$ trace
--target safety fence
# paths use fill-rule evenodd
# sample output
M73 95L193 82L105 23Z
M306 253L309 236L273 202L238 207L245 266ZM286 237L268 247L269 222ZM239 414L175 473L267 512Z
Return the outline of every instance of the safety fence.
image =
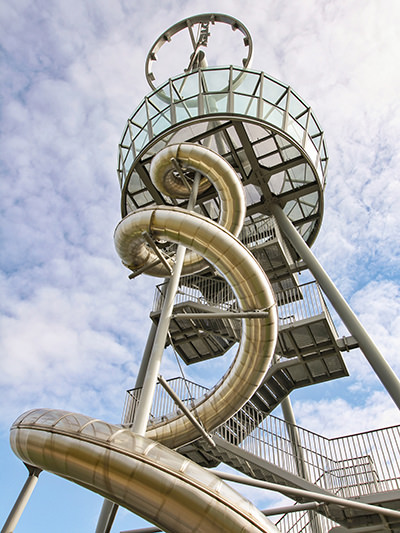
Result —
M257 248L260 248L268 245L274 242L278 241L289 263L292 263L292 256L275 220L273 216L260 216L254 218L243 225L239 238L244 245L251 251Z
M347 498L400 489L400 426L396 426L330 439L300 427L291 425L272 415L266 416L261 412L247 406L217 430L221 437L258 457L295 475L300 475L320 487L330 491L339 496Z
M281 291L275 293L278 309L279 327L291 326L300 321L323 317L327 320L335 336L338 336L334 324L320 288L316 280ZM174 305L193 302L199 304L212 307L216 310L228 311L238 311L236 299L231 287L223 279L195 275L182 278L178 291L175 298ZM153 312L160 312L163 304L166 284L164 283L157 286L153 303Z
M302 512L293 512L284 515L275 523L279 530L286 533L325 533L331 530L335 526L339 525L325 516L324 516L313 511L304 511Z
M268 415L247 405L214 432L226 441L233 444L289 473L303 477L338 496L347 498L400 489L400 426L396 426L330 439L300 427L292 425L272 415ZM173 418L180 411L165 390L158 384L153 404L151 421ZM182 378L169 379L169 385L188 406L207 392L207 388ZM131 423L140 398L140 389L131 389L127 394L123 417L124 423Z

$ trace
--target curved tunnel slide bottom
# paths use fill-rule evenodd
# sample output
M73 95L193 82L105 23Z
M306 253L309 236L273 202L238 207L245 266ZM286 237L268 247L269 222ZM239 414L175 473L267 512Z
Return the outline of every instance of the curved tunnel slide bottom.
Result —
M153 523L167 533L278 533L278 529L251 503L215 475L174 451L148 438L139 436L120 426L112 425L83 415L56 410L37 409L24 414L12 425L10 438L13 451L24 462L56 474L95 492Z

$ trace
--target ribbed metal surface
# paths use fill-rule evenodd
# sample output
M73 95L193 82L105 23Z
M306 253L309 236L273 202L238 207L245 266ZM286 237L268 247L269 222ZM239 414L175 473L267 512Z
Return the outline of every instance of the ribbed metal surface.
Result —
M242 336L237 354L230 368L217 385L203 398L196 402L197 412L207 430L211 430L235 413L251 396L257 389L266 373L274 351L277 335L277 316L274 296L266 275L243 244L215 223L195 213L190 213L178 208L159 207L140 210L125 217L117 227L115 237L116 248L124 263L129 263L131 255L131 241L143 231L148 231L158 238L180 243L202 255L218 269L230 284L238 300L240 309L244 311L262 309L270 309L269 318L243 319ZM182 445L198 436L189 422L182 416L175 420L150 431L149 436L174 447Z
M23 461L59 475L114 501L155 524L168 533L272 533L279 531L254 506L216 476L179 454L149 439L136 435L129 430L78 414L55 410L37 409L24 414L13 425L11 431L11 444L14 451Z

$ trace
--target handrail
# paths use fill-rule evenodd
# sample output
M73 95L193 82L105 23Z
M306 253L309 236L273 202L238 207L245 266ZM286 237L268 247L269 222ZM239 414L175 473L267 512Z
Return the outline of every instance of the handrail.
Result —
M298 321L311 319L323 315L328 322L336 339L338 334L319 286L315 280L298 286L275 292L278 307L279 327L294 325ZM219 310L229 310L234 311L238 310L237 303L233 292L229 285L221 278L212 278L198 275L182 277L181 284L175 299L175 305L193 302L198 304L207 305ZM163 284L158 284L155 293L152 312L160 312L163 300Z
M334 438L328 438L300 427L296 427L302 452L310 478L318 486L346 498L393 490L400 490L400 425ZM296 458L290 442L289 425L284 421L272 415L268 415L247 405L216 430L216 434L225 440L293 474L298 475ZM168 380L169 384L183 401L189 402L202 396L208 389L193 382L178 378ZM168 418L176 415L177 407L161 387L157 387L152 413L155 419L162 417ZM140 389L131 389L128 393L123 419L126 424L132 421L127 418L134 416L134 406L140 394Z
M146 97L136 109L125 127L119 147L118 174L122 189L133 164L142 149L148 145L151 140L166 131L176 123L176 114L170 111L186 104L186 118L194 118L206 114L233 114L246 115L274 128L280 128L299 146L304 150L317 169L321 186L325 186L327 166L327 153L322 131L312 111L291 88L262 72L246 70L233 67L233 76L246 72L247 80L251 76L258 80L256 84L259 88L256 95L244 84L238 87L232 87L230 72L232 67L211 67L176 76L163 84ZM200 90L189 94L181 93L179 88L182 84L182 80L191 78L196 86L200 88L202 80L205 75L216 82L220 88L211 95L203 94ZM214 109L204 109L204 103L208 102L210 96L215 100L219 95L222 102ZM290 92L292 98L286 100L293 103L293 110L289 104L288 114L286 114L285 96ZM268 86L277 89L283 98L276 101L276 90L268 90ZM305 125L301 118L306 113L310 113L310 119ZM242 108L244 99L248 104L247 109ZM169 102L163 102L168 94ZM221 83L221 76L227 83ZM231 109L228 109L228 100L231 104ZM175 90L170 91L169 83ZM188 83L187 87L194 85ZM238 94L236 98L231 97Z
M240 240L245 244L247 248L251 251L257 248L260 248L267 244L271 243L275 241L279 241L285 255L289 262L289 263L293 263L292 256L276 222L274 217L269 215L262 215L264 216L253 217L253 219L245 223L239 236Z

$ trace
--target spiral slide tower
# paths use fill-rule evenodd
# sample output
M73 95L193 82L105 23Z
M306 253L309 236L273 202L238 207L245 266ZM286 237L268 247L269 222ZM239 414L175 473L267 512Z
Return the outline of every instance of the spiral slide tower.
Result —
M55 473L105 497L96 533L110 532L118 506L123 506L156 525L146 531L215 533L287 531L290 525L282 520L277 526L252 504L207 468L223 462L260 481L280 483L277 489L294 495L294 500L312 502L304 507L307 523L289 531L327 532L330 527L382 523L380 508L351 501L350 493L342 492L348 500L336 501L328 482L318 485L309 457L301 433L296 426L289 398L291 390L348 375L342 352L359 346L395 402L400 406L399 382L310 250L321 226L327 159L323 133L310 107L288 86L250 68L253 44L248 30L239 21L224 14L203 14L178 22L157 39L146 58L146 76L152 90L128 120L119 147L119 173L122 219L114 232L115 247L131 278L144 274L164 278L156 291L155 306L150 315L153 321L135 388L128 392L121 425L114 425L79 414L39 408L20 415L11 428L11 448L28 467L30 476L3 530L11 533L41 470ZM161 356L168 343L186 365L222 356L238 342L238 349L221 380L204 388L180 378L166 381L160 375ZM244 443L268 423L272 409L281 404L293 461L292 469L250 452ZM190 48L186 71L158 85L156 70L167 50L185 35ZM227 28L244 50L242 66L209 66L208 58L213 36L225 43ZM349 337L339 339L323 297L323 291L349 330ZM316 279L300 286L297 274L307 269ZM398 524L399 513L382 510L386 524Z

